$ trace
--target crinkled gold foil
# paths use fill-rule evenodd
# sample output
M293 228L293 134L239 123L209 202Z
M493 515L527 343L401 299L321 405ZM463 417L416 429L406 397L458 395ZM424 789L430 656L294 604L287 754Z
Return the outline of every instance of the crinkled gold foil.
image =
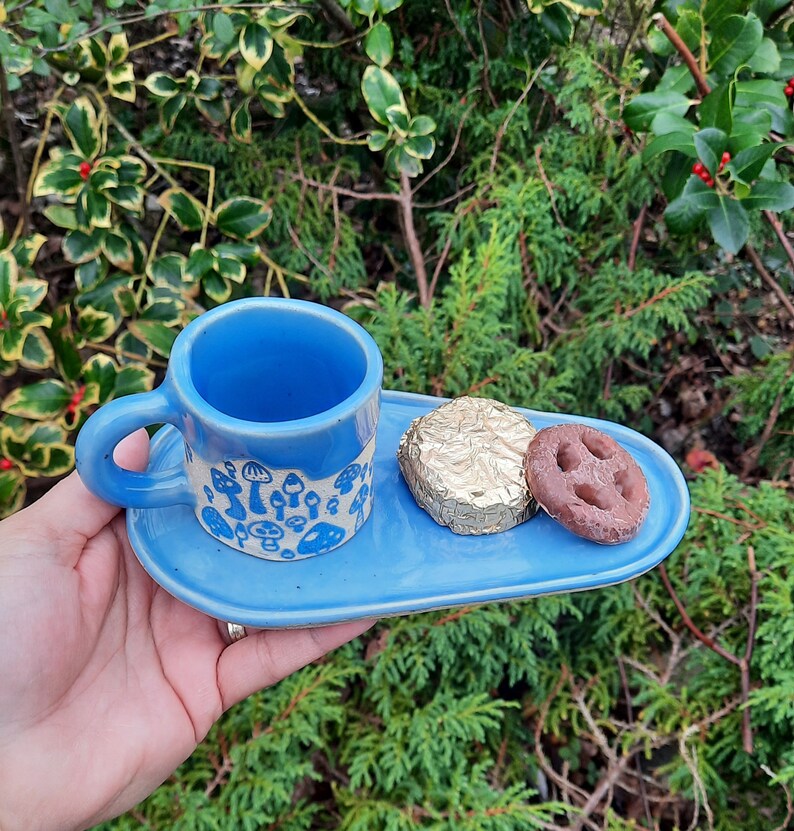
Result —
M524 468L524 456L529 443L537 431L526 418L502 403L492 400L465 396L452 400L412 422L402 438L396 455L405 480L418 504L437 522L462 535L492 534L512 528L533 516L538 508L527 484Z

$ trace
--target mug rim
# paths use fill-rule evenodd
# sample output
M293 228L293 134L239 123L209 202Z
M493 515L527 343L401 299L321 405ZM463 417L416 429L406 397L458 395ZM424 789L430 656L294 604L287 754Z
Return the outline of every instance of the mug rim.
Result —
M165 382L203 423L222 430L232 430L239 433L295 434L312 431L327 426L329 422L339 422L360 410L381 389L383 373L383 361L381 353L374 339L360 324L333 308L315 302L290 298L252 297L230 301L203 313L190 322L175 339L169 359ZM316 317L343 330L355 340L365 356L366 370L363 378L355 390L334 406L313 415L285 421L253 421L232 416L218 409L198 392L192 379L191 360L192 347L203 331L225 317L250 309L261 309L267 307Z

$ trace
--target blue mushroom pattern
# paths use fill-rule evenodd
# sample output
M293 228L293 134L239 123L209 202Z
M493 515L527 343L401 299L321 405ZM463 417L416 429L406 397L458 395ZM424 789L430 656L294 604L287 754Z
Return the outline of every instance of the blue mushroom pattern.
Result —
M373 494L373 472L372 457L374 445L369 445L354 462L332 476L317 481L302 471L274 467L254 459L236 458L216 461L213 466L203 467L194 461L198 454L188 453L188 473L192 478L200 498L197 510L203 525L210 534L239 551L272 560L297 560L328 552L349 540L363 525L371 509Z

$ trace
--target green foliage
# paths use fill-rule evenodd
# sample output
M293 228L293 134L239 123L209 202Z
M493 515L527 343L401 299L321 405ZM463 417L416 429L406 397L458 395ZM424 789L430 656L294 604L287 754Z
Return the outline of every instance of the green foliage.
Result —
M318 5L205 8L174 0L138 6L119 0L104 7L40 0L0 8L0 59L17 102L46 101L41 133L20 121L31 163L32 229L3 232L0 247L0 515L20 509L36 477L60 477L72 467L74 434L96 406L156 384L179 329L202 310L232 298L254 294L288 294L334 304L369 327L384 352L387 387L439 395L483 394L512 404L606 417L652 431L651 405L676 385L683 359L704 357L710 375L747 364L720 385L738 418L729 442L761 443L759 474L782 478L794 453L794 393L790 352L770 352L761 363L743 341L767 335L776 317L744 272L711 249L688 244L703 222L726 251L738 251L758 229L761 210L786 211L793 199L781 147L793 124L783 82L794 74L789 16L777 2L664 3L664 10L696 56L713 91L702 97L665 37L649 31L653 54L633 35L647 26L640 10L585 2L402 4L397 0L343 0L332 18ZM721 467L690 482L694 509L686 538L667 564L671 583L695 626L737 657L746 653L753 580L758 588L757 627L749 673L753 754L743 750L741 670L694 637L657 573L600 592L430 613L385 621L363 640L233 708L176 774L131 814L103 828L208 828L504 830L570 826L607 775L619 794L636 793L640 765L652 810L674 803L683 827L704 826L706 800L718 829L773 827L786 819L784 783L794 782L792 500L784 488L762 483L749 487ZM761 303L756 332L735 324L722 344L709 328L729 291ZM615 830L642 827L621 799L602 792L589 822ZM714 190L688 172L696 159L717 170ZM691 235L684 245L664 233L662 211L669 230ZM644 146L624 125L653 134ZM786 338L783 326L767 337L774 348ZM35 86L49 72L58 88Z
M794 136L794 117L784 90L794 67L794 48L785 17L778 17L766 31L763 25L774 9L750 0L726 4L704 0L689 0L685 3L664 5L673 27L697 62L700 81L695 91L695 78L677 71L684 67L670 66L656 81L656 88L637 96L625 107L624 118L630 129L647 131L654 136L644 153L646 159L671 152L668 196L672 200L666 212L667 224L674 233L686 232L706 223L715 242L728 252L735 254L747 243L750 227L749 213L764 211L782 212L794 208L794 188L773 158L779 142ZM670 55L672 46L658 33L653 43L660 54ZM704 169L702 182L694 168L689 176L690 159Z

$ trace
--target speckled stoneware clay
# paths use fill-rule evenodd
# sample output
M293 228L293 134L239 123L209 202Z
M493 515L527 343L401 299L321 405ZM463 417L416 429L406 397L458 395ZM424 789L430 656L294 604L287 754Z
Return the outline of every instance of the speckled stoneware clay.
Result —
M636 536L648 512L650 500L645 476L633 457L605 433L583 424L569 423L542 429L530 442L526 452L525 465L527 482L535 498L549 515L575 534L598 543L611 544L626 542Z
M504 404L493 400L464 396L448 402L412 422L402 437L397 454L403 476L418 504L439 524L448 526L455 533L466 535L492 534L512 528L533 516L537 509L524 475L523 464L525 448L537 431L525 417Z
M333 550L352 537L369 516L373 502L372 462L375 446L374 438L356 459L335 476L313 481L301 470L269 468L255 460L231 459L212 466L193 453L186 443L186 473L197 498L196 514L203 528L215 537L240 550L263 559L282 561L300 560Z

